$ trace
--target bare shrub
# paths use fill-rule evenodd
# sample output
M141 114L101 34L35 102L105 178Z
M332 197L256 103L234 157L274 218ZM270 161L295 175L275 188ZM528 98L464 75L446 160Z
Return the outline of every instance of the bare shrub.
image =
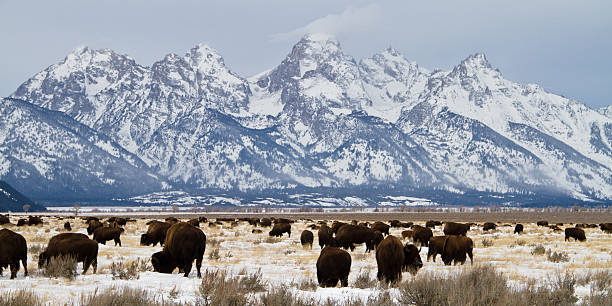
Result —
M230 275L224 270L218 270L214 271L206 270L203 274L202 281L199 288L199 298L198 305L245 305L250 304L247 294L257 292L264 291L266 286L262 279L261 270L254 273L247 273L244 277Z
M110 267L110 271L114 279L130 280L139 279L140 277L139 269L140 265L138 261L134 261L128 262L119 261L117 262L112 262Z
M606 289L610 290L612 287L612 272L609 270L600 270L595 272L594 272L591 277L592 281L592 288L594 288L599 291L605 291Z
M264 306L277 306L281 305L292 306L312 306L317 305L316 301L312 299L301 298L292 293L290 289L283 285L279 285L281 286L272 287L260 297L260 304Z
M375 287L377 283L375 279L370 277L370 270L365 269L361 269L354 283L354 287L362 289Z
M46 265L43 270L43 275L47 277L62 277L68 279L73 279L77 274L76 272L77 268L77 262L76 258L72 256L68 256L60 255L50 259L49 264Z
M144 306L151 305L155 306L168 305L179 305L174 303L166 301L144 289L138 288L133 288L125 286L120 288L116 287L111 287L100 292L99 293L97 288L91 295L82 295L81 298L80 305L94 306L104 306L108 305L119 306Z
M554 252L549 249L546 252L546 256L548 261L555 263L563 262L567 262L569 261L569 257L567 254L567 253L562 252L558 252L554 251Z
M220 259L221 257L219 253L219 249L217 247L210 252L208 257L210 260L214 260L216 261Z
M532 249L531 254L534 255L544 255L546 253L546 249L543 245L539 244Z
M41 253L44 249L44 246L41 244L32 244L28 246L28 253L35 255L37 255Z
M271 236L268 236L264 241L266 243L274 244L275 243L281 242L281 240L282 239Z
M299 281L293 281L290 286L298 289L304 291L316 291L319 286L317 282L310 278L306 278Z
M40 306L44 305L44 304L40 297L30 290L21 289L12 291L4 292L0 294L0 306Z
M485 249L486 248L494 245L493 241L487 238L484 238L482 241L482 245Z
M213 247L220 246L221 242L223 242L223 240L216 239L214 238L209 238L211 239L207 239L206 244Z

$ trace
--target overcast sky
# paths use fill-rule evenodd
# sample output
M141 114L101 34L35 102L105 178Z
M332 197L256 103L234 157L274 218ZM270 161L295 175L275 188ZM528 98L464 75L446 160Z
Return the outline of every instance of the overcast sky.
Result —
M7 96L29 77L64 58L66 54L76 47L85 45L94 48L108 48L132 56L138 63L148 66L168 53L183 54L198 42L206 43L220 51L229 67L243 76L249 76L277 65L304 33L325 32L336 36L346 52L359 60L392 45L407 58L428 69L449 69L471 53L484 52L492 65L498 68L507 79L523 83L536 83L553 92L576 99L594 108L612 105L612 1L565 1L561 0L497 1L411 1L401 0L371 1L325 0L291 1L285 0L203 1L153 0L55 1L0 0L0 96Z

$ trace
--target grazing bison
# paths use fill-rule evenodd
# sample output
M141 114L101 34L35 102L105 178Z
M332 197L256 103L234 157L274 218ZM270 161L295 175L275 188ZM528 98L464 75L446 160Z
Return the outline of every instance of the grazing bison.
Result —
M413 226L413 236L412 238L414 243L418 243L422 246L428 246L429 241L433 234L432 230L429 228L424 227L416 225L417 226Z
M184 271L184 276L188 277L192 267L193 260L196 259L197 276L201 279L201 265L206 246L206 235L198 228L194 227L187 223L181 222L173 225L169 228L166 236L166 240L162 251L153 254L151 258L154 271L164 273L172 273L173 270L178 267L180 271Z
M612 223L603 223L599 224L601 230L607 233L612 233Z
M398 228L401 227L402 223L398 220L390 220L389 223L390 226L394 228Z
M523 232L523 225L521 224L516 224L514 231L515 234L522 234Z
M334 221L332 224L332 227L331 227L333 234L337 234L337 233L341 226L348 224L343 222L338 221Z
M303 230L300 237L301 246L309 245L311 249L314 240L314 236L312 232L308 230Z
M428 262L433 255L433 262L435 262L436 257L438 254L442 254L444 249L444 245L448 236L435 236L431 238L429 242L429 246L427 256L427 260Z
M121 243L120 236L123 230L120 228L103 227L99 227L94 231L93 236L93 240L94 240L104 245L106 244L106 241L114 240L115 244L116 247L117 243L121 247Z
M420 258L418 250L414 245L408 244L406 246L402 245L400 239L392 235L389 235L376 247L376 259L378 268L377 279L388 283L392 283L397 281L401 281L402 275L401 276L402 271L409 271L412 273L416 273L422 266L422 262Z
M28 225L32 226L35 225L42 225L43 223L42 219L40 217L36 216L29 216L28 219Z
M18 218L17 225L19 227L27 225L27 220L23 218L20 218L19 220Z
M253 229L252 232L254 234L261 234L262 232L262 230L260 229Z
M464 224L452 222L446 222L444 225L443 231L445 235L457 235L466 236L470 228L470 224Z
M401 232L402 239L412 239L414 232L413 230L405 230Z
M10 222L10 219L8 217L4 215L0 215L0 225L7 224L11 223Z
M484 223L483 227L483 231L495 230L497 226L495 223L489 222L485 222L487 223Z
M140 244L146 246L150 245L154 246L158 243L163 246L166 236L167 230L170 228L171 224L166 222L155 221L150 223L148 229L146 233L141 235Z
M473 242L471 238L464 236L449 235L445 240L443 251L441 255L443 261L445 265L450 265L453 260L455 265L459 262L463 265L466 260L466 253L470 258L471 264L473 264Z
M263 227L267 227L272 225L272 223L271 219L267 218L263 218L261 219L259 224Z
M115 223L120 226L125 226L127 222L127 219L120 217L112 217L107 220L108 223Z
M88 220L88 224L87 231L88 235L92 235L97 228L103 227L103 225L100 221L93 219L89 221Z
M550 226L548 227L554 231L552 232L562 232L562 229L555 225L554 226Z
M288 233L289 238L291 234L291 224L287 223L278 223L273 226L273 227L271 231L269 232L269 236L282 237L283 233Z
M330 243L330 239L332 238L333 234L332 230L327 225L323 224L319 227L318 234L318 239L320 247L323 248Z
M64 229L68 231L72 231L72 228L70 222L69 223L68 221L64 223Z
M537 221L537 226L548 226L548 221Z
M375 230L379 231L385 235L389 235L389 232L390 226L382 222L378 221L377 221L370 227L374 230Z
M93 273L97 273L97 266L98 244L96 241L89 239L87 235L76 233L62 233L51 238L45 250L39 256L39 260L38 265L40 270L47 265L48 265L51 259L60 256L72 256L79 262L83 262L83 274L85 274L91 265L93 268Z
M27 246L25 238L19 234L7 229L0 229L0 275L2 275L2 270L5 268L10 267L11 274L10 278L14 279L16 276L20 266L20 261L24 268L24 276L28 276L27 261Z
M317 278L318 282L321 287L335 287L339 280L342 287L348 286L348 278L350 271L351 263L352 263L350 254L346 251L335 247L327 246L322 249L316 264L317 272Z
M349 224L344 224L338 231L335 238L337 245L345 249L350 249L352 252L355 248L355 244L359 244L366 243L366 252L370 252L370 251L375 249L379 242L381 235L377 235L373 229L357 226Z
M585 241L586 239L585 233L583 229L574 227L572 228L566 228L565 231L565 241L567 241L571 238L573 238L578 241Z

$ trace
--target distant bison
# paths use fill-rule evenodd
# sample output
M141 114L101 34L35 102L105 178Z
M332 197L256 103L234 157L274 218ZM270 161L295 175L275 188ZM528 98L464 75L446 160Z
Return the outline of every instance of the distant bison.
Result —
M16 276L20 266L20 261L24 268L24 276L28 276L27 261L27 244L25 238L19 234L7 229L0 229L0 276L4 268L10 267L11 274L10 278L14 279Z
M103 227L99 227L94 231L93 236L93 240L97 241L97 242L102 244L105 245L107 240L108 241L113 240L115 243L115 247L117 244L121 247L121 243L120 236L123 230L123 229L119 228Z
M497 226L495 223L489 222L485 222L487 223L484 223L483 227L483 231L495 230Z
M60 256L72 256L79 262L83 262L83 270L82 274L86 273L91 265L93 268L93 273L97 273L97 266L98 244L96 241L89 239L87 235L76 233L62 233L51 238L45 250L39 256L39 260L38 265L40 270L47 265L48 265L51 259Z
M334 221L332 224L332 227L331 227L333 234L336 234L340 228L341 227L347 223L342 222L338 221Z
M413 230L405 230L401 232L402 239L412 239L414 232Z
M445 235L457 235L466 236L470 228L470 224L464 224L452 222L446 222L444 225L443 231Z
M355 248L355 244L359 244L366 243L366 252L371 252L369 251L374 250L380 241L381 236L376 234L374 230L369 228L362 227L349 224L344 224L338 231L335 238L337 245L346 249L350 249L352 252Z
M11 223L10 222L10 219L8 217L4 215L0 215L0 225L7 224Z
M305 231L302 231L300 238L301 245L304 246L309 245L311 249L314 240L314 236L312 232L308 230L303 230Z
M95 219L91 219L88 223L87 231L88 235L92 235L97 228L103 227L103 224L99 221Z
M167 230L170 228L171 224L166 222L155 221L150 223L148 229L146 233L141 235L140 244L147 246L151 245L154 246L158 243L163 246L166 236Z
M515 228L513 233L516 234L522 234L524 229L523 225L521 224L516 224Z
M538 221L536 222L537 226L548 226L549 222L548 224L548 221L545 221L541 220L543 221Z
M259 223L262 227L267 227L272 225L272 223L271 219L267 218L262 218Z
M470 258L471 264L473 264L473 242L471 238L465 236L461 236L449 235L445 240L443 251L441 255L443 261L445 265L450 265L453 260L455 265L458 263L464 264L466 260L466 253Z
M394 228L398 228L401 227L401 223L402 224L399 220L390 220L389 223L390 226Z
M317 278L318 282L321 287L335 287L339 280L342 287L348 286L348 278L352 262L350 254L347 251L334 247L327 246L322 249L316 264L317 272Z
M402 271L410 271L414 273L423 266L418 251L414 245L409 245L403 246L399 238L389 234L376 248L376 259L378 268L377 279L384 282L391 283L401 281L402 275L401 276Z
M29 216L28 219L28 225L32 226L35 225L42 225L43 223L42 219L40 217L36 216Z
M72 231L72 228L70 222L69 223L68 221L64 223L64 229L68 231Z
M412 238L414 243L418 243L422 246L428 246L429 242L429 240L433 235L433 231L429 228L424 227L416 225L414 226L413 227L413 236Z
M442 223L438 221L430 220L425 223L425 227L430 228L435 228L435 226L439 226L443 224Z
M327 225L323 224L319 227L318 234L318 239L320 247L323 248L330 243L330 239L332 238L333 234L332 230Z
M603 223L599 224L601 230L607 233L612 233L612 223Z
M23 218L22 218L18 219L16 226L17 225L19 227L27 225L27 220Z
M385 235L389 235L389 232L390 226L382 222L378 221L371 225L371 227L372 229L380 231L381 233Z
M291 234L291 224L287 223L278 223L274 225L272 229L269 233L270 236L280 237L284 234L282 233L288 233L289 238Z
M126 225L127 221L127 219L126 218L118 217L112 217L108 219L107 222L111 223L115 223L120 226L122 226Z
M185 277L188 277L192 267L193 260L196 259L197 276L201 279L201 265L206 246L206 235L199 229L187 223L181 222L173 225L169 228L166 236L166 240L162 251L153 254L151 258L154 271L164 273L172 273L173 270L178 267L179 271L183 271Z
M435 262L436 257L438 254L442 254L444 249L444 245L448 236L435 236L431 238L429 242L429 246L427 256L427 260L428 262L433 255L433 262Z
M565 231L565 241L567 241L571 238L573 238L578 241L585 241L586 239L585 233L583 229L574 227L572 228L566 228Z
M254 234L261 234L262 232L262 230L260 229L253 229L252 232Z
M200 221L198 218L194 218L189 220L188 219L187 223L195 227L199 227Z

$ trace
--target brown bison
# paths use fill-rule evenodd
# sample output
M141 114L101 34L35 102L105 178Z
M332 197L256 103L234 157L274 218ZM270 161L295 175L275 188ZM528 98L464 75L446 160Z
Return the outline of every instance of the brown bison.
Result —
M72 228L70 222L69 223L68 221L64 223L64 229L68 231L72 231Z
M127 220L126 218L118 217L112 217L107 220L108 223L115 223L120 226L125 226L127 224Z
M445 265L450 265L453 260L455 265L459 262L463 265L466 260L466 253L470 258L471 264L473 264L473 242L471 238L464 236L449 235L445 240L444 247L443 245L442 260Z
M346 224L339 228L336 234L335 240L335 244L345 249L350 249L352 252L355 248L355 244L359 244L366 243L366 252L371 252L369 251L374 250L380 241L379 240L382 235L377 235L373 229L357 226L349 224Z
M289 219L283 218L274 218L274 224L285 223L294 223L294 221Z
M261 227L267 227L272 225L272 223L271 219L267 218L262 218L259 223Z
M195 227L199 227L200 223L200 220L197 218L193 218L189 220L186 222Z
M457 235L466 236L470 228L470 224L464 224L452 222L446 222L444 225L443 231L445 235Z
M414 232L413 230L405 230L401 232L402 239L412 239Z
M22 218L18 219L18 220L16 225L19 227L27 225L27 219Z
M312 232L308 230L303 230L305 231L302 231L300 238L301 245L304 246L309 245L311 249L314 240L314 236Z
M252 232L254 234L261 234L262 232L262 230L260 229L253 229Z
M170 228L171 224L166 222L155 221L150 223L148 229L146 233L141 235L140 244L144 246L148 246L150 245L154 246L158 243L163 246L166 236L167 230Z
M175 224L179 222L179 220L175 217L168 217L165 219L165 223L166 222L172 225L173 224Z
M418 243L422 246L428 246L429 241L433 234L432 230L429 228L424 227L416 225L414 226L413 227L413 236L412 238L414 243Z
M19 234L7 229L0 229L0 275L2 275L2 270L5 268L10 267L11 274L10 278L14 279L16 276L20 266L20 261L24 268L24 276L28 276L27 261L27 244L25 238Z
M28 219L28 225L32 226L35 225L42 225L43 223L42 219L40 217L36 216L29 216Z
M289 238L291 234L291 224L287 223L278 223L273 226L273 227L271 231L269 232L269 236L282 237L283 233L288 233Z
M578 241L585 241L586 239L585 233L583 229L574 227L572 228L566 228L565 231L565 241L567 241L571 238L573 238Z
M521 224L516 224L514 231L515 234L522 234L523 232L523 225Z
M390 226L394 228L398 228L401 227L402 223L398 220L390 220L389 223Z
M99 221L95 219L91 219L93 220L88 221L88 225L87 230L88 235L92 235L97 228L103 227L103 224Z
M94 231L93 236L93 240L94 240L104 245L106 244L106 241L114 240L115 244L116 247L117 243L121 247L121 243L120 236L123 231L123 229L119 228L103 227L99 227Z
M10 222L10 219L8 217L4 215L0 215L0 225L7 224L11 223Z
M198 228L194 227L187 223L181 222L173 225L169 228L166 236L166 240L162 251L153 254L151 258L154 271L162 273L172 273L174 269L178 267L180 271L184 272L184 276L188 277L192 267L193 260L196 259L197 276L201 279L201 265L206 246L206 235Z
M327 245L329 245L331 239L333 235L331 228L324 224L322 224L319 229L318 232L318 239L320 247L322 248Z
M444 245L448 236L435 236L430 239L429 244L427 256L427 260L428 262L433 255L433 262L435 262L436 256L443 253Z
M317 272L317 278L318 282L321 287L335 287L339 280L342 287L348 286L348 278L352 261L349 252L335 247L327 246L322 249L316 264Z
M599 224L601 230L607 233L612 233L612 223L603 223Z
M400 239L392 235L389 235L376 247L376 259L378 268L377 279L388 283L392 283L397 281L401 281L402 275L401 276L402 271L410 271L414 273L423 266L418 251L414 245L402 245Z
M537 221L537 226L548 226L548 221L544 221L542 219L541 221Z
M87 235L76 233L62 233L51 238L45 250L39 256L38 267L41 269L49 264L50 260L58 256L72 256L79 262L83 262L83 274L85 274L91 265L93 268L93 273L97 273L97 266L98 244L96 241L89 239Z
M495 223L489 222L485 222L487 223L484 223L483 227L483 231L495 230L497 226Z
M370 227L374 230L375 230L379 231L385 235L389 235L389 232L390 226L382 222L378 221L377 221Z

